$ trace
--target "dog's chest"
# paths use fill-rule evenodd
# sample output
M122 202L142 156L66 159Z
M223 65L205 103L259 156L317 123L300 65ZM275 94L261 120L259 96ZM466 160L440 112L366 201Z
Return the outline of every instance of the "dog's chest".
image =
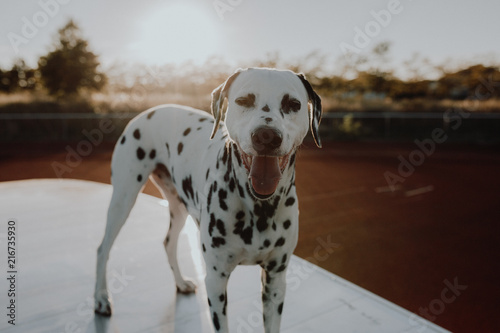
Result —
M207 213L208 218L204 219L207 223L202 222L202 240L206 248L210 246L210 250L222 251L237 260L239 264L257 264L268 261L272 258L291 252L297 243L297 218L298 210L296 205L285 206L292 201L279 194L267 201L251 200L245 201L235 195L225 197L228 210L223 210L217 202L212 203L212 209Z

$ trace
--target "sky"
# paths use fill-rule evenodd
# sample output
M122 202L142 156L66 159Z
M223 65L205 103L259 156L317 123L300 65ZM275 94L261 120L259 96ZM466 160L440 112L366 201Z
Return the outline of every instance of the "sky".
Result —
M325 68L334 70L339 58L349 51L362 54L368 52L379 42L391 41L390 59L395 66L399 66L416 52L436 63L464 62L473 63L492 61L497 63L500 58L500 45L498 37L500 30L500 0L242 0L22 0L2 0L0 6L0 68L7 69L19 58L24 59L29 66L36 67L37 59L51 51L59 30L71 18L79 25L92 50L98 55L104 68L119 63L143 63L149 65L161 65L167 63L181 64L190 60L200 65L212 56L219 56L236 68L256 59L265 59L266 55L277 52L283 59L292 62L314 52L325 55Z

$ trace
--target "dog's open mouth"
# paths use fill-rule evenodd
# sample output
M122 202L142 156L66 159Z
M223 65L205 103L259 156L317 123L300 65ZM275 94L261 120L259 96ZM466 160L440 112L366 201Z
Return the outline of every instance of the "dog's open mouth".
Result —
M252 156L245 153L240 148L240 152L245 166L249 173L249 177L251 188L256 196L263 199L271 196L275 192L284 170L286 167L293 149L286 155L282 156Z

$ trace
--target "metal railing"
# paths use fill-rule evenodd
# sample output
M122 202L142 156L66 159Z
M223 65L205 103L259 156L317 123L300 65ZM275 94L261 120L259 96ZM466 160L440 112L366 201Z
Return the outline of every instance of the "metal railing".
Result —
M480 113L470 112L458 119L456 115L452 117L444 113L414 112L331 112L324 113L320 128L322 140L412 140L429 135L435 128L441 128L449 134L452 140L475 142L500 142L500 113ZM139 113L123 113L98 114L88 113L0 113L0 142L35 141L55 142L60 141L77 141L83 138L83 131L98 128L100 120L111 120L114 126L113 132L106 134L104 140L110 142L115 141L119 136L129 121Z

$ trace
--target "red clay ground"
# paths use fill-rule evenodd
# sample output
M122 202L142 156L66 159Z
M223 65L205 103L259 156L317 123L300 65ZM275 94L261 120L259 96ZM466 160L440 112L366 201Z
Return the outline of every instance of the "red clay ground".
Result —
M457 146L440 146L392 193L384 177L386 171L398 175L399 155L408 158L416 146L412 144L404 145L360 143L330 144L320 151L310 144L300 152L297 164L297 183L301 212L300 239L295 254L304 258L409 310L421 315L454 332L499 332L500 324L497 315L500 292L498 285L500 254L499 248L500 156L497 147ZM26 145L22 147L3 147L0 166L0 181L34 178L56 178L52 162L65 163L66 153L63 147L48 147ZM101 145L63 177L109 183L110 146ZM160 196L149 182L144 192ZM335 243L328 251L321 247L328 243Z

